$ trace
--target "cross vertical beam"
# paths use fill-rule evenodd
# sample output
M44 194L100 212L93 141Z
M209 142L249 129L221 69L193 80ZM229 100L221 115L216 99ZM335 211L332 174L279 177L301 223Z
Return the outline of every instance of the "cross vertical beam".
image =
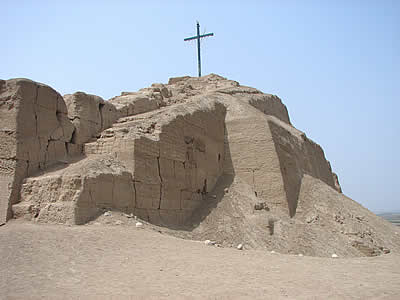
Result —
M185 37L184 41L197 40L197 47L198 65L198 76L201 77L201 60L200 43L200 39L206 37L215 35L213 33L209 33L202 35L200 35L200 25L198 21L197 22L197 35L192 37L186 38Z
M200 45L200 26L198 20L197 23L197 39L198 61L198 76L201 77L201 62Z

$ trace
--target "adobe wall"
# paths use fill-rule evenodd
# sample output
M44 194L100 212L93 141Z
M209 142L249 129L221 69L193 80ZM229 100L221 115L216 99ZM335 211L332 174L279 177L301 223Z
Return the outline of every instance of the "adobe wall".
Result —
M20 185L23 179L58 162L64 162L69 153L79 151L76 146L71 144L71 139L74 127L67 117L67 108L61 96L54 90L48 86L25 79L13 79L5 81L0 81L0 138L1 142L0 151L0 184L2 192L0 199L0 224L5 222L7 218L11 218L11 205L19 200Z
M135 203L135 191L132 176L119 161L108 155L79 160L60 170L50 170L44 175L31 177L25 180L21 189L21 202L13 206L14 217L19 217L40 222L63 224L83 224L93 219L103 213L105 209L115 209L127 213L134 213Z
M326 159L323 151L321 147L306 137L305 134L290 126L288 126L284 123L270 117L268 123L271 131L278 156L286 194L290 216L294 216L296 212L301 183L304 173L321 180L335 189L334 178L329 163Z
M181 225L201 205L207 194L212 190L223 171L224 153L224 125L225 109L223 105L202 99L189 104L176 106L134 117L120 119L113 127L103 131L100 138L94 142L85 144L86 157L62 169L49 170L43 175L26 179L22 187L20 203L13 205L13 210L16 217L22 217L42 222L82 224L95 218L106 209L110 209L135 214L144 219L156 224L167 225Z
M217 99L227 105L226 128L225 155L224 174L237 176L252 187L257 197L266 201L270 207L287 207L287 201L285 193L284 184L281 172L279 158L275 148L273 137L268 124L266 117L262 112L243 101L233 96L228 97L225 95L216 95Z
M228 97L215 95L216 98L227 106L225 154L226 159L224 170L226 174L238 176L252 187L257 197L266 201L270 207L277 209L286 209L291 217L295 215L300 187L303 174L308 174L323 181L332 187L335 187L332 173L329 163L325 158L322 148L307 138L304 134L290 125L286 110L278 109L281 105L279 100L274 110L265 112L263 108L272 107L267 101L265 107L261 100L256 107L247 105L247 99L238 98L236 93Z
M166 100L172 96L171 91L166 87L162 84L153 84L152 87L142 89L137 92L122 92L120 96L113 97L107 102L115 106L119 114L119 117L125 117L140 114L151 111L156 110L167 105Z
M68 117L74 125L75 129L72 139L73 144L83 144L100 133L103 130L110 127L119 117L119 113L113 105L105 101L99 96L87 94L82 92L77 92L73 94L68 94L63 97L68 109Z
M290 121L288 111L286 107L282 102L280 98L274 95L266 94L255 94L257 95L252 95L248 101L248 103L262 112L267 115L271 115L276 117L287 124L291 124Z
M237 86L226 88L216 90L217 93L225 94L231 96L240 101L247 103L262 112L266 115L271 115L288 124L291 125L289 116L288 111L286 107L282 102L280 98L274 95L268 94L263 93L257 89L244 86Z
M85 153L88 157L81 157L79 161L71 163L64 168L47 169L46 173L26 179L23 184L21 192L21 202L13 206L14 215L43 222L82 224L96 217L106 209L113 209L134 214L153 223L165 225L178 225L183 223L202 202L206 195L212 190L223 171L224 153L224 126L225 110L224 106L216 102L200 99L187 104L169 107L135 117L122 118L111 128L104 130L97 141L85 144Z
M224 152L224 125L225 109L223 105L210 101L199 100L190 103L165 108L161 110L140 115L136 117L122 118L111 128L103 132L101 138L94 142L85 145L85 152L88 156L109 153L114 153L115 157L124 164L133 175L136 195L136 203L135 214L153 223L166 225L183 223L202 202L205 195L211 191L223 170Z
M14 205L16 215L29 215L39 220L63 220L67 222L84 223L106 208L134 213L150 222L166 225L183 223L203 202L206 196L214 187L222 173L238 176L252 187L256 196L277 209L288 210L290 217L295 215L302 175L309 174L333 187L340 188L320 147L291 125L286 107L278 97L263 93L256 89L240 85L236 82L212 74L201 78L182 77L171 80L169 85L156 84L136 92L125 92L109 101L105 101L99 97L80 92L62 97L50 87L28 80L18 79L0 82L0 121L2 125L0 152L0 186L5 192L0 197L0 220L4 220L11 215L10 206L22 199L21 203ZM23 179L46 169L45 175L26 179L20 198L20 187ZM72 201L66 201L64 188L73 191ZM115 196L115 192L121 189L129 191L120 196L121 202ZM71 161L71 157L82 154L80 163ZM49 168L57 164L60 171L55 173ZM65 204L66 214L58 213ZM96 166L96 158L105 165ZM38 198L28 191L43 195ZM103 158L112 155L112 160ZM39 190L50 192L41 194Z

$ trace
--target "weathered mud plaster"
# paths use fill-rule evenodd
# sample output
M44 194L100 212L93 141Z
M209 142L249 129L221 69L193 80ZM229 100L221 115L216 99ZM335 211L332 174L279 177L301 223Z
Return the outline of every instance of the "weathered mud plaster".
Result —
M0 81L0 163L0 186L2 191L0 201L0 223L4 223L6 219L11 217L11 205L19 201L19 192L21 183L24 178L55 164L65 162L70 151L80 151L70 145L74 127L67 116L67 109L62 97L54 90L48 86L25 79L12 79L5 81Z
M61 96L49 87L27 80L1 81L1 114L3 123L0 167L1 171L0 184L5 191L0 202L3 214L13 205L15 217L23 216L45 222L83 223L95 217L104 209L108 208L133 213L153 223L169 226L183 223L200 207L223 174L237 177L249 184L258 198L276 209L285 210L289 216L295 215L302 175L308 174L322 180L330 186L335 186L332 172L321 148L291 126L287 109L279 98L212 74L199 78L183 77L170 79L168 84L157 83L136 92L124 92L108 101L82 92L64 96L66 104ZM21 193L20 188L23 179L33 175L25 181Z

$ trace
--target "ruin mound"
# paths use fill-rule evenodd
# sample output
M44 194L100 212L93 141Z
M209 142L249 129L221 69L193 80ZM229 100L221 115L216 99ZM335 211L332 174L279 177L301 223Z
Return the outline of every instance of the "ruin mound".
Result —
M106 101L99 97L81 92L62 96L48 86L25 79L0 80L0 121L2 128L0 135L0 224L12 217L51 223L82 224L96 220L104 211L113 210L129 215L134 214L146 222L171 229L171 234L194 239L211 239L225 247L243 243L245 248L263 248L284 253L324 256L371 256L400 249L400 241L394 227L342 194L337 175L333 173L321 147L292 125L286 107L278 97L240 84L217 75L213 74L197 78L185 77L171 78L167 84L156 84L136 92L123 92L118 96Z

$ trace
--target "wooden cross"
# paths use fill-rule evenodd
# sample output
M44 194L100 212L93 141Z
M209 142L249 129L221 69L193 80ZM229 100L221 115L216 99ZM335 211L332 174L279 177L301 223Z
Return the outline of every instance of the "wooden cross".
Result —
M200 26L198 20L197 23L197 35L192 37L186 38L185 37L184 41L188 41L197 39L198 65L198 76L201 77L201 64L200 47L200 39L205 37L212 36L213 36L213 33L209 33L202 35L200 35Z

